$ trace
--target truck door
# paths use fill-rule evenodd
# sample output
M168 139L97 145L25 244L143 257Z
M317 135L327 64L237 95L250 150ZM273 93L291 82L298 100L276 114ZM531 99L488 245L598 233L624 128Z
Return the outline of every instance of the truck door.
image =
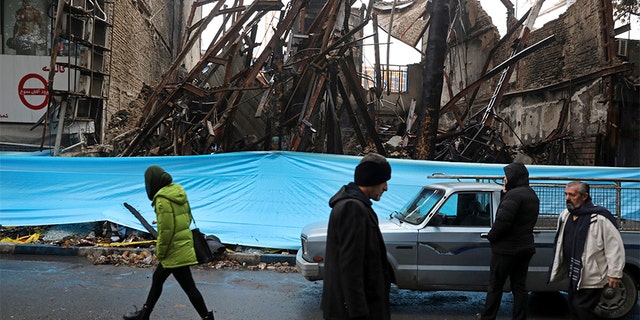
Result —
M486 239L481 238L481 234L489 231L491 221L490 214L493 209L492 192L461 192L452 194L438 210L438 214L434 217L438 222L431 222L418 233L418 286L422 289L439 290L486 290L489 277L489 269L491 254L489 243Z

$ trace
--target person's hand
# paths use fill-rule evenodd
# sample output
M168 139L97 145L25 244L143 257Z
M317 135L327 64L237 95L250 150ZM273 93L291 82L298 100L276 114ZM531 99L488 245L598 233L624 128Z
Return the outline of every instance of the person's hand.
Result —
M622 283L622 279L618 278L610 277L608 277L608 283L609 287L613 288L617 288Z

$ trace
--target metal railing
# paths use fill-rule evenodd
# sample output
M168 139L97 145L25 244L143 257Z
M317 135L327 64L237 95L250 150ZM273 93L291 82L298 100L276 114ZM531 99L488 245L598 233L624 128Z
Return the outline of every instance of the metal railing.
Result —
M617 218L622 230L640 231L640 179L622 178L579 178L557 177L529 177L530 184L540 199L540 213L536 229L556 229L558 215L567 207L564 192L566 183L577 180L589 183L592 202L609 210ZM428 178L451 179L461 181L470 181L501 184L503 176L475 176L463 175L451 176L436 174Z
M383 89L386 90L389 88L390 92L399 93L407 92L407 83L408 79L407 72L407 66L397 65L389 65L388 67L385 65L381 67L381 79L383 83ZM375 68L371 67L364 67L363 70L362 84L365 89L376 87L375 78L376 80Z

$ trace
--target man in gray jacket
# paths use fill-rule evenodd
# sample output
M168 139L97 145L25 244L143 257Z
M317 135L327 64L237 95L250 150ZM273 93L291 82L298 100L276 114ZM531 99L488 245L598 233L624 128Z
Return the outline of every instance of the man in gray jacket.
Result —
M618 287L621 282L625 260L624 248L617 222L614 217L607 209L593 204L589 192L589 185L580 181L571 181L565 188L565 195L567 207L559 216L556 238L554 259L550 269L549 282L555 282L569 278L568 299L569 309L572 319L599 319L595 311L603 289L607 285L613 288Z

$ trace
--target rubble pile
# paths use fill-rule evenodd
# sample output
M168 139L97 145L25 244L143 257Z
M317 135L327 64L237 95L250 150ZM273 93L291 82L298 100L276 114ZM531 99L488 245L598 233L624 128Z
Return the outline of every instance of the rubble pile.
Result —
M156 266L158 262L154 252L155 240L151 240L148 234L116 225L109 222L94 222L96 223L73 224L45 226L30 226L10 227L0 226L0 242L8 242L20 244L42 244L59 246L64 248L75 247L96 247L92 254L88 254L86 258L96 265L108 265L147 268ZM197 268L217 270L237 270L260 271L264 270L282 273L290 273L297 272L296 267L284 262L264 263L266 262L252 263L235 259L228 253L244 253L249 255L267 253L290 254L287 250L244 247L240 246L228 245L226 251L214 254L214 260L206 264L199 264Z
M113 246L111 245L123 246L127 244L134 244L141 247L149 247L154 242L144 233L133 231L129 231L127 236L124 232L117 231L111 222L96 222L94 223L87 223L56 225L38 226L22 226L10 227L0 226L0 241L5 242L21 243L42 244L54 245L63 247L78 246L84 247L89 246Z
M231 258L226 253L217 254L215 260L205 264L201 264L196 267L203 269L225 270L272 271L282 273L293 273L297 272L296 267L291 265L287 262L276 262L270 263L260 262L256 265L243 262ZM144 268L156 266L158 262L155 256L151 251L147 249L137 252L133 249L120 252L105 253L98 256L87 256L94 264L135 267Z

